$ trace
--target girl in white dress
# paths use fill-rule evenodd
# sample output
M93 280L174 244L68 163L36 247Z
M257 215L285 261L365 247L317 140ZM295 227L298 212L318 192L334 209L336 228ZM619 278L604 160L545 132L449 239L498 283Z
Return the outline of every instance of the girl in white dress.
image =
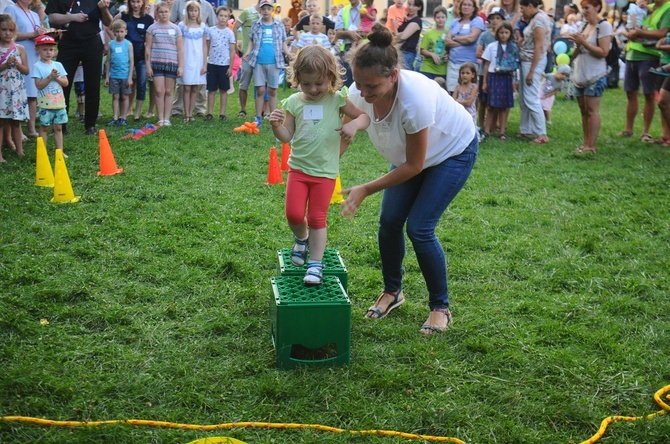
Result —
M184 112L185 116L184 121L186 123L195 120L192 116L198 90L201 85L206 85L207 53L208 49L205 34L207 30L206 26L202 23L201 18L200 5L194 1L189 1L186 6L187 16L185 20L179 24L184 40L184 69L182 77L177 81L184 86Z

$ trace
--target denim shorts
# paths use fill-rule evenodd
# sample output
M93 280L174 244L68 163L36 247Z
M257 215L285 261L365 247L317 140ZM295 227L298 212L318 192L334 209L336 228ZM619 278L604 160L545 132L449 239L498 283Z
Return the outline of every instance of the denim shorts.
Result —
M583 88L574 87L574 96L577 97L587 96L588 97L600 97L602 96L607 84L607 75L602 77L593 84L587 87Z

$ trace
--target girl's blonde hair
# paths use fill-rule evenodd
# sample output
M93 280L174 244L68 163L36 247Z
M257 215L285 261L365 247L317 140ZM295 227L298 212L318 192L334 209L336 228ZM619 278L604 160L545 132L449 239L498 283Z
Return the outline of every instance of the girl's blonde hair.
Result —
M477 84L477 68L474 63L470 62L466 62L461 65L459 69L459 73L458 84L462 84L461 83L460 73L465 69L469 69L472 72L473 76L472 83Z
M16 33L17 29L16 24L12 16L8 14L3 13L1 14L0 15L0 26L4 23L9 23L12 30Z
M157 14L159 10L164 8L170 11L171 8L170 7L168 3L164 1L162 1L156 4L155 5L155 13Z
M185 23L189 20L188 13L189 8L196 8L198 12L198 14L196 18L196 22L200 25L202 21L201 16L201 10L200 5L198 2L191 0L186 5L185 12L186 10L186 16L184 21Z
M319 74L321 78L329 82L328 93L333 94L340 89L343 83L342 77L346 71L339 66L336 59L331 52L321 45L313 44L302 48L291 64L288 70L288 74L291 84L295 85L299 85L301 75L308 74Z

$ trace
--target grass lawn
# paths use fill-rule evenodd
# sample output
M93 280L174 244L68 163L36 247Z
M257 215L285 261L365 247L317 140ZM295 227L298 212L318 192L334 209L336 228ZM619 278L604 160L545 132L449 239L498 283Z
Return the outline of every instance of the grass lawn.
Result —
M215 424L242 421L321 424L349 430L381 429L457 438L470 443L569 443L585 441L597 431L601 420L610 415L642 415L658 411L652 393L670 383L670 272L670 149L617 137L624 120L625 96L617 90L606 92L601 108L603 124L598 156L578 158L571 153L581 142L581 123L576 101L556 100L548 145L536 146L518 139L518 107L511 113L508 142L492 138L483 144L471 178L442 219L437 231L448 257L454 327L442 335L426 338L417 332L428 314L426 293L414 252L408 249L404 287L408 303L377 323L362 317L382 287L376 232L380 195L368 197L353 221L341 218L335 205L329 219L329 247L339 249L349 272L349 293L352 303L352 358L349 367L276 370L268 313L277 249L290 247L292 239L283 214L284 185L266 186L269 147L275 142L266 123L258 136L232 133L239 124L236 94L230 101L228 122L176 123L140 140L122 140L123 128L106 129L122 175L99 178L98 137L84 135L82 125L73 122L65 139L69 175L79 204L51 204L52 190L35 186L35 142L27 142L24 160L5 150L7 161L0 168L0 413L60 420L90 421L134 418L196 424ZM208 436L229 436L251 443L382 443L407 442L403 438L338 434L312 430L238 429L206 432L112 425L82 428L54 428L0 421L0 443L184 443ZM344 188L382 175L388 167L363 133L342 160L341 175ZM629 423L611 425L601 443L668 443L670 424L668 416ZM105 93L102 123L111 120L109 98ZM657 116L653 135L661 135Z

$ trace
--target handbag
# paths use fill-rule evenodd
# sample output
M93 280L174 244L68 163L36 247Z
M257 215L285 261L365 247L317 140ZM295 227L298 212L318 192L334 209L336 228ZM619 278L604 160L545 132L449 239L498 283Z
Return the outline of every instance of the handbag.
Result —
M496 63L495 72L502 73L514 73L519 67L519 59L518 48L515 42L507 42L506 50L503 50L502 44L498 41L498 45L496 57Z

